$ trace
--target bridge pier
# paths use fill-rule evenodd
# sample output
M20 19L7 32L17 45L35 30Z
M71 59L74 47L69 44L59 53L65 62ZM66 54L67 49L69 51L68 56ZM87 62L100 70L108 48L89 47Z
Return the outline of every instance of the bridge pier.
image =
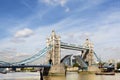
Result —
M56 64L58 65L53 65L50 70L49 73L49 75L65 75L65 68L63 64Z

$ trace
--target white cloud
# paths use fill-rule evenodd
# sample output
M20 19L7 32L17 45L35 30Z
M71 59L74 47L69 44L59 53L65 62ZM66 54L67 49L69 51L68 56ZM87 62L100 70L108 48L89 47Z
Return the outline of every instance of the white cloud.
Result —
M16 43L22 43L26 41L23 39L18 38L14 38L10 40L11 42Z
M20 30L15 33L14 37L18 38L27 37L31 36L33 33L33 31L31 29L25 28L22 30Z
M43 0L41 1L48 5L59 5L64 6L66 4L67 0Z
M67 8L66 7L65 12L69 12L70 10L71 9Z
M62 7L63 6L66 4L67 0L58 0Z
M65 8L65 12L69 12L70 11L69 7L66 6L66 2L67 4L68 0L42 0L42 2L46 4L46 5L55 6L60 5L60 6ZM40 1L41 1L41 0L40 0Z

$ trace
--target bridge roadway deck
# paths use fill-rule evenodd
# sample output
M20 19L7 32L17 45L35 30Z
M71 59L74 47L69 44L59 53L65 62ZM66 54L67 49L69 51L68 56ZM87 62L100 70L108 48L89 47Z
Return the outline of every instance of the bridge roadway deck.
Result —
M32 67L50 67L50 65L1 65L0 68L19 68Z

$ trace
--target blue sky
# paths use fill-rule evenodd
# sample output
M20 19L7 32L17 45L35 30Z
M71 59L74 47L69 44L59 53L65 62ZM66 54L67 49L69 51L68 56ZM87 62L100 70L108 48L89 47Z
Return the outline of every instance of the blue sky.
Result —
M65 42L79 44L83 44L86 38L89 37L89 38L94 44L94 49L98 55L100 57L105 60L112 59L116 59L117 61L120 57L120 46L119 48L120 42L120 35L119 37L120 29L120 0L0 0L0 45L1 43L0 50L0 60L5 60L7 61L16 59L19 60L32 55L37 51L40 49L44 48L46 45L46 38L50 36L52 30L54 29L58 35L59 34L61 36L61 40ZM64 50L62 54L65 53L73 53L73 52L65 50Z

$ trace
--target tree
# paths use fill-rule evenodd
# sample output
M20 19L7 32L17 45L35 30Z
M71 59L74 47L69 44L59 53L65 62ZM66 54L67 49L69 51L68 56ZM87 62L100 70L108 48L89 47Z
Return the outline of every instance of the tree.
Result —
M117 69L120 69L120 62L118 62L117 65Z
M80 64L76 63L72 66L75 67L79 67L79 65Z

